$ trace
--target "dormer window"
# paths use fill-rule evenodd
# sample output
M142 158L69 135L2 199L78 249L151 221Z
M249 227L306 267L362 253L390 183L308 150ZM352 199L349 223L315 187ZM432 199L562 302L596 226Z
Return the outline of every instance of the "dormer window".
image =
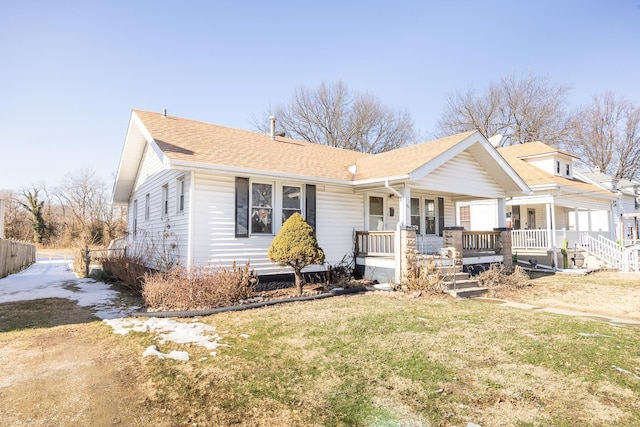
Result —
M560 161L556 161L556 174L560 175Z
M570 175L570 165L568 164L566 164L566 176L569 177Z

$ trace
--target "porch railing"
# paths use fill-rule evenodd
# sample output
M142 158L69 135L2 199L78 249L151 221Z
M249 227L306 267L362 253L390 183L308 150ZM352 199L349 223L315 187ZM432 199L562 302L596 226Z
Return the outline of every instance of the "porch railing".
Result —
M462 238L463 253L468 252L496 252L499 248L499 243L500 231L463 231Z
M595 237L585 234L583 249L601 259L610 265L626 272L635 271L640 271L639 258L638 250L630 250L612 241L601 236Z
M512 230L512 249L546 249L550 247L549 236L549 230L539 229L532 230Z
M355 251L356 255L369 256L390 256L394 254L395 248L394 242L395 240L395 231L356 231Z
M392 256L395 252L395 231L356 231L355 248L356 255L365 256ZM463 253L496 252L499 248L500 231L462 231L462 247ZM419 253L426 254L437 253L442 247L442 238L425 236L417 236L416 241L417 249Z
M568 247L571 248L585 244L585 239L589 236L597 239L600 235L605 238L610 238L610 232L590 231L560 230L536 229L534 230L512 230L512 249L548 249L552 247L553 243L549 238L555 234L555 246L559 248L562 247L563 238L567 238L568 242Z

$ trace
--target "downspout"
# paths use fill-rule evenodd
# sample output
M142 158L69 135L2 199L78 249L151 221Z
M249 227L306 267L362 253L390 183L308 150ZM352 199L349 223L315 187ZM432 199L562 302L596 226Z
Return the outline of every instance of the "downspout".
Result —
M399 211L400 219L396 226L396 230L394 238L394 243L395 249L394 253L395 257L395 275L394 279L397 285L400 283L402 276L401 268L402 264L401 259L402 261L400 232L401 228L405 225L404 222L406 214L404 211L404 196L390 185L388 180L385 180L385 187L398 197L399 201Z

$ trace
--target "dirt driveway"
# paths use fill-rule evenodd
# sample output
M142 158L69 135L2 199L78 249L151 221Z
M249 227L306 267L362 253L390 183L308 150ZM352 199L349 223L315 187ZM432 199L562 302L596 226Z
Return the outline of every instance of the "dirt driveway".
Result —
M91 309L78 306L75 302L62 298L49 298L30 301L0 303L0 417L3 425L22 426L126 426L169 425L162 413L162 408L148 405L147 397L154 394L151 380L145 376L144 359L111 331L107 325L94 317ZM599 316L624 317L640 321L640 277L613 273L575 278L549 277L536 279L533 287L513 295L513 299L531 304L590 312Z

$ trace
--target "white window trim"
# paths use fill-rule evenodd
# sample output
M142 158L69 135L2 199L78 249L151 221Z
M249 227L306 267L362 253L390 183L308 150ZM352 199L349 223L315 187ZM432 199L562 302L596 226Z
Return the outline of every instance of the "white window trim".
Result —
M386 210L387 208L387 197L389 196L382 193L371 193L367 195L366 199L365 212L365 222L366 220L365 229L368 231L380 231L378 230L372 230L371 227L370 199L371 197L382 198L383 204L383 212L382 216L383 226L383 230L386 230L387 222Z
M133 202L132 211L132 234L135 236L137 234L138 222L138 200L134 198Z
M275 206L282 206L282 196L279 197L279 203L276 193L276 184L273 182L250 179L249 186L249 236L271 236L276 234L280 227L276 227L277 224L281 223L281 213L279 214ZM254 202L253 198L253 188L254 184L271 185L271 233L253 233L253 223L252 225L253 215Z
M168 183L165 183L161 188L161 216L162 218L166 218L169 214L169 187Z
M184 213L185 209L186 201L186 183L185 176L183 175L176 179L176 213L179 214Z
M150 193L146 193L145 196L145 212L144 217L145 221L149 221L150 217Z
M420 227L418 231L422 232L417 235L428 236L438 236L438 231L440 228L439 220L440 216L440 212L438 210L438 200L439 196L435 195L430 195L412 195L411 199L418 199L419 201ZM435 233L426 234L426 215L425 200L431 200L434 202L435 226Z
M279 224L278 228L278 232L284 222L284 187L293 187L298 188L300 192L299 201L299 208L297 211L301 214L303 218L306 218L305 213L305 185L300 183L286 183L281 183L278 187L278 195L275 202L276 206L279 206L279 214L280 218L278 218L277 224Z

